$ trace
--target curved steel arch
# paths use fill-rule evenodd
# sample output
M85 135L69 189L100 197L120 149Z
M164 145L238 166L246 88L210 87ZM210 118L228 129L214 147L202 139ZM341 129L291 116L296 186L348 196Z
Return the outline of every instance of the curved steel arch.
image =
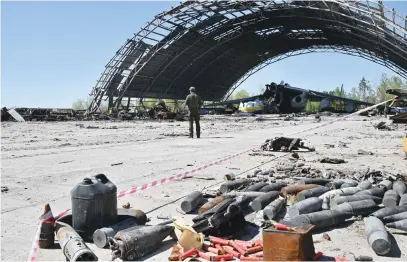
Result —
M407 78L407 19L382 5L381 2L332 0L324 1L280 1L187 1L174 8L158 15L120 48L106 66L105 70L92 91L93 100L89 108L90 113L96 111L104 98L109 98L118 108L123 97L147 97L184 99L189 86L194 85L198 87L203 100L215 100L226 99L236 87L261 68L269 64L290 56L319 51L333 51L358 56L380 64Z

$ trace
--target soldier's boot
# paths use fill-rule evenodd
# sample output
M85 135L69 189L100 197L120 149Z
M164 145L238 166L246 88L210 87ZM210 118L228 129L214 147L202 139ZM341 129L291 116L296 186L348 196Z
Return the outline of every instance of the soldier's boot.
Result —
M189 138L193 138L193 125L190 121L189 134Z
M197 121L196 126L197 138L200 138L200 123L198 122Z

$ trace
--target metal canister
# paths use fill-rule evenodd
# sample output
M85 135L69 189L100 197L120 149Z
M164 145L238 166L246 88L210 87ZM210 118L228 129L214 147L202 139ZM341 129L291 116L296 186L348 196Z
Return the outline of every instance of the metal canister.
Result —
M320 185L312 184L307 184L305 185L292 185L284 187L280 190L280 195L285 196L285 197L288 195L296 194L304 190L307 190L312 188L321 187Z
M358 187L362 189L362 190L366 190L372 188L372 185L370 181L366 180L365 180L361 182L356 186Z
M299 215L306 214L314 212L321 210L323 199L316 197L312 197L296 203L289 208L288 213L291 217L297 216Z
M398 180L393 183L393 190L397 192L400 196L405 195L403 194L407 193L407 188L403 181Z
M94 230L117 223L117 187L103 174L97 174L99 175L84 178L82 182L77 184L71 191L72 213L73 222L72 227L86 240L92 241Z
M306 225L306 226L299 228L295 232L289 231L275 230L271 227L263 230L262 236L264 248L263 247L264 261L314 261L313 257L315 256L315 250L314 246L311 232L314 226L310 225Z
M405 231L407 232L407 219L403 219L405 220L401 220L389 223L386 224L387 227L396 229L400 230Z
M262 188L261 188L259 192L264 192L275 191L279 191L284 187L288 185L285 183L273 183L271 184L270 184Z
M224 175L224 180L227 181L231 181L235 180L236 177L234 173L230 172L230 173Z
M321 178L305 178L301 179L298 183L299 184L316 184L324 186L328 183L330 182L330 180Z
M343 183L340 187L340 189L352 187L356 187L352 184L350 183Z
M198 211L198 214L201 214L211 209L223 201L228 198L231 198L231 196L223 195L212 199L200 207Z
M197 208L200 203L202 202L203 198L203 196L201 192L199 191L194 191L185 198L181 203L181 208L184 212L188 213L192 211L196 208Z
M329 191L318 197L322 199L323 199L322 208L322 209L326 210L330 209L330 203L332 199L338 196L341 196L352 195L360 191L361 191L361 189L356 187L347 187L349 188L338 189Z
M113 238L117 232L134 226L138 225L136 219L130 218L127 219L119 223L113 225L109 227L106 227L99 229L96 230L93 235L93 242L97 247L102 248L108 246L108 240L109 238Z
M365 230L367 237L368 242L369 244L375 252L376 254L381 255L385 255L389 253L391 248L391 242L389 238L389 236L381 220L375 217L371 216L370 216L366 218L365 219Z
M356 180L350 179L336 179L334 180L326 185L326 186L330 187L334 189L339 189L345 184L350 185L343 188L348 187L356 187L358 183Z
M332 210L336 210L343 213L352 215L353 216L364 215L368 215L376 211L377 210L377 206L375 202L374 201L370 199L365 199L367 200L363 200L352 202L346 202L336 206L332 208Z
M138 259L156 250L161 246L161 242L174 231L174 227L167 225L155 225L153 226L137 226L120 231L116 234L114 238L110 238L109 241L110 248L112 251L113 260L117 258L124 260L128 260L133 261Z
M392 190L388 190L384 195L382 202L385 207L394 207L398 205L400 198L399 194L396 191Z
M377 204L379 204L381 202L381 198L369 195L354 195L350 196L341 196L333 198L330 203L330 207L332 208L343 203L348 202L352 202L369 199L373 200Z
M355 195L361 195L366 194L383 198L385 191L386 191L384 187L376 187L374 188L373 188L361 191L356 193Z
M285 204L285 199L281 198L275 200L265 207L263 211L264 215L268 217L268 219L273 220L282 209Z
M383 219L386 223L393 222L401 220L407 219L407 211L405 212L403 212L396 214L384 217Z
M250 192L252 192L250 191L256 192L260 191L263 187L267 186L270 184L263 182L258 183L254 184L250 186L245 190Z
M57 238L65 256L67 260L72 261L98 261L97 256L89 249L84 241L76 231L72 227L65 223L57 221L56 225L57 231Z
M251 183L251 180L249 179L237 179L239 180L230 181L226 182L220 186L220 190L222 193L226 193L233 190L245 185L247 185Z
M278 198L279 196L279 191L270 191L261 196L255 198L250 205L253 210L256 211L262 210L264 208L274 200Z
M399 206L407 206L407 193L405 193L405 194L401 196L399 203Z
M315 229L325 228L343 223L346 219L351 217L351 215L342 213L338 211L334 210L322 210L324 211L313 212L315 213L304 214L280 221L282 223L286 225L295 227L302 226L310 224L315 225Z
M393 185L393 182L389 180L384 180L380 182L379 185L379 186L383 186L387 189L385 190L391 190Z
M329 188L324 186L319 186L321 187L317 187L310 189L304 190L297 194L296 199L299 201L301 201L311 197L316 197L320 196L325 193L331 190Z
M380 219L383 219L384 217L396 214L407 211L407 206L399 206L395 207L386 207L379 210L373 213L372 216L374 216Z

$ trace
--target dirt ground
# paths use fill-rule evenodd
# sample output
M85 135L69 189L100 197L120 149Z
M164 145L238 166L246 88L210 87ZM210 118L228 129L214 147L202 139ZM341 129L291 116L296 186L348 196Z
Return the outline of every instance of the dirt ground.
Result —
M70 207L70 190L87 175L104 174L117 185L119 191L173 175L229 155L260 145L266 139L291 133L319 125L312 116L295 118L289 122L275 115L258 117L202 116L202 139L188 139L188 122L155 121L105 122L53 122L2 123L1 142L1 185L9 190L1 193L1 260L26 260L29 253L43 205L49 202L55 215ZM371 124L389 120L378 117L371 118L357 116L297 136L312 144L316 148L315 152L300 153L300 157L305 164L322 170L334 168L349 172L367 169L382 169L392 173L407 173L407 161L403 160L402 137L406 132L405 125L398 126L392 131L381 131L374 128ZM193 215L183 215L178 211L181 200L175 201L190 192L208 187L218 188L226 172L242 173L259 165L262 170L272 168L278 163L288 161L284 153L273 152L277 159L268 153L264 155L253 155L245 154L204 170L194 176L136 193L118 200L119 207L129 201L131 206L147 212L152 224L163 222L156 216L176 216L190 222ZM365 237L363 222L359 221L349 226L328 231L331 240L315 244L315 249L329 256L342 255L350 259L355 255L368 255L377 260L407 260L407 234L391 230L394 240L392 253L385 257L377 256L370 248ZM38 261L65 260L61 250L57 248L49 250L38 249L37 257ZM143 259L166 260L175 241L169 239L153 254ZM348 163L336 165L322 164L316 160L326 156L344 158ZM101 249L89 244L101 261L111 257L109 249ZM357 155L358 148L374 153L372 155ZM322 116L322 124L338 116ZM322 239L319 234L314 236L314 240ZM201 178L213 178L208 181Z

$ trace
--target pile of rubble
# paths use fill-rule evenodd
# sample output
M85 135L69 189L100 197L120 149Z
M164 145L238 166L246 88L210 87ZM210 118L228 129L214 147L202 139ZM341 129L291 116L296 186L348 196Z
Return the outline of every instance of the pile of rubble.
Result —
M168 107L166 105L164 101L159 101L154 107L149 110L149 114L152 119L174 119L176 115L176 113L170 111Z
M389 118L394 121L393 122L393 123L397 123L395 124L402 123L407 124L407 113L400 113L395 115Z

